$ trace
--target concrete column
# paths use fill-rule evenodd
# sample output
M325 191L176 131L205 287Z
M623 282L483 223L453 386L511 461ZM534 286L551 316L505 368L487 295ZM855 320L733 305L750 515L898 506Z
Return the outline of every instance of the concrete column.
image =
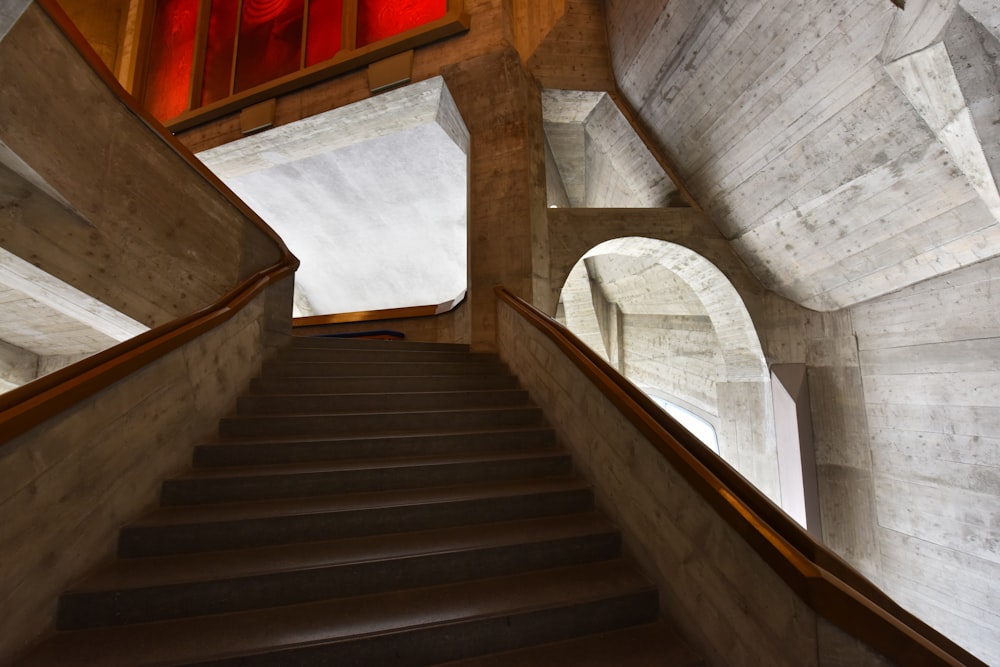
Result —
M531 300L544 285L544 295L549 295L547 249L532 246L548 240L545 225L544 142L541 125L541 103L538 88L524 70L517 52L512 48L471 59L444 69L443 75L470 133L468 239L469 290L468 295L470 338L474 349L495 350L496 313L493 286L503 284L520 297ZM543 261L545 269L534 279L533 264Z

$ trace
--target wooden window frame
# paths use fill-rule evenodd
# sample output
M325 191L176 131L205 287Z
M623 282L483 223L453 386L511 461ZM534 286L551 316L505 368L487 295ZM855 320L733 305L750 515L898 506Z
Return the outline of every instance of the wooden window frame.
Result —
M299 70L241 92L233 93L237 52L239 45L239 29L234 40L233 70L230 76L230 96L199 107L207 47L207 36L211 4L210 0L199 0L199 12L195 36L195 49L189 85L187 110L163 123L171 132L179 132L232 113L257 103L363 67L376 61L468 31L470 26L470 18L464 7L464 0L447 0L446 14L441 18L359 48L356 39L358 11L358 0L344 0L341 48L332 58L308 67L304 66L309 9L309 0L304 5L302 53ZM156 0L142 0L145 7L140 43L143 47L142 66L136 68L136 80L132 83L136 98L144 97L149 43L153 29L151 18L154 14ZM242 0L238 4L238 12L242 12Z

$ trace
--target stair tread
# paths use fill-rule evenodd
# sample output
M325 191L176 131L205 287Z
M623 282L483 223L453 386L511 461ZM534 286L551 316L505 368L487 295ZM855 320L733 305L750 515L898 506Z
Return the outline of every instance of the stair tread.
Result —
M333 370L338 368L353 367L387 367L397 369L406 369L415 368L430 372L417 375L437 375L433 371L449 366L460 367L474 367L476 372L483 372L505 374L509 374L509 370L505 364L497 359L474 361L468 361L461 359L427 360L404 360L400 361L371 359L345 361L341 360L302 361L296 360L283 361L276 359L265 363L265 369L275 369L290 366L318 366Z
M568 456L564 451L553 448L536 450L427 456L369 458L361 459L344 459L330 462L256 465L248 466L216 466L196 468L181 476L176 477L168 481L187 481L242 477L264 477L272 475L282 475L412 468L523 460L534 460L552 458L564 458Z
M613 664L626 654L630 665L661 664L667 654L694 666L670 629L656 623L657 589L621 556L620 532L595 509L590 485L570 471L569 460L541 412L496 354L471 353L468 346L299 338L265 368L235 414L220 421L219 437L196 448L196 469L166 482L160 508L123 528L118 539L121 559L88 575L63 595L59 623L63 628L26 657L25 665L334 664L386 664L403 656L424 664L495 651L510 651L451 666ZM628 624L648 624L627 632L610 631ZM601 633L585 639L558 642L585 633Z
M134 522L125 528L149 527L232 521L253 518L268 518L319 513L429 504L547 492L584 489L589 488L577 477L561 476L520 480L383 491L222 503L193 506L165 506Z
M480 373L464 375L453 373L415 373L406 375L370 375L346 374L325 376L321 375L270 375L258 377L251 380L251 391L260 391L260 387L289 384L293 382L295 387L303 389L310 384L322 384L329 381L338 384L360 384L377 385L381 387L390 383L394 389L401 384L406 384L424 387L435 384L444 385L485 383L489 385L502 385L517 386L517 377L509 373Z
M482 361L497 361L499 356L495 353L483 352L474 352L466 350L442 350L413 348L405 349L377 348L364 348L308 347L296 346L282 350L279 354L278 359L292 359L304 356L315 356L320 357L327 355L334 357L348 356L357 358L380 357L399 359L436 359L466 361L470 363L478 363Z
M470 345L459 343L446 343L403 340L384 340L314 336L292 336L292 347L306 349L403 349L426 350L441 350L461 352L470 351Z
M72 664L77 665L132 665L175 664L200 660L236 658L279 647L290 648L382 635L406 628L439 626L474 619L504 617L524 611L552 608L626 595L647 593L655 589L625 561L617 560L451 584L280 607L150 623L58 633L29 656L26 665Z
M212 441L201 444L200 447L229 446L236 444L271 444L368 441L379 440L401 440L415 437L430 438L438 436L461 436L476 437L484 434L552 432L552 428L545 425L498 425L480 428L438 429L423 429L419 431L409 432L390 431L321 435L310 434L281 436L277 435L254 436L233 434L227 434Z
M705 662L693 652L670 625L663 621L650 623L522 649L440 664L436 667L608 667L612 665L626 665L630 667L699 667Z
M72 594L115 589L163 586L179 583L246 577L262 573L289 571L376 560L395 559L419 555L478 549L491 546L510 545L565 538L597 533L617 532L615 527L604 517L594 512L398 533L226 551L122 559L94 573L66 592Z
M456 354L454 358L432 359L421 358L418 354L414 359L404 359L397 361L390 359L366 359L363 354L356 359L350 359L338 358L325 361L300 361L293 359L283 361L280 357L268 362L264 365L275 367L291 364L313 364L335 366L354 366L361 364L375 366L394 366L399 368L413 366L432 369L436 366L448 365L461 366L474 366L478 371L480 366L490 366L507 369L506 365L496 355L480 356L474 356L475 352L468 354Z
M498 413L524 410L541 411L537 406L527 402L523 405L505 406L507 405L457 408L432 408L406 409L392 408L385 410L365 410L338 412L279 413L263 413L243 415L236 414L225 417L223 421L244 420L265 420L290 419L316 417L334 417L347 415L362 416L380 416L416 414L460 414L493 412Z
M304 398L316 400L325 398L347 400L353 397L365 397L369 398L375 396L383 397L387 403L394 401L417 396L424 397L437 397L442 401L442 405L447 405L448 400L457 396L476 395L505 395L528 394L524 389L516 388L489 388L454 390L406 391L387 392L383 391L371 391L327 392L317 393L303 392L299 393L287 392L259 391L245 396L254 400Z
M287 380L298 379L308 381L333 380L352 380L385 381L395 379L411 380L415 381L419 379L438 380L442 381L460 379L464 376L450 374L434 373L430 372L421 374L379 375L351 374L324 376L305 375L301 376L288 375L274 376L263 376L254 379L258 381ZM512 378L516 376L507 372L472 375L472 377L491 377ZM397 362L393 365L401 367L413 366L412 363ZM359 365L355 362L339 362L343 365ZM431 367L425 370L433 370L434 364L426 364ZM307 366L310 362L295 362ZM283 364L277 363L273 365L279 366Z

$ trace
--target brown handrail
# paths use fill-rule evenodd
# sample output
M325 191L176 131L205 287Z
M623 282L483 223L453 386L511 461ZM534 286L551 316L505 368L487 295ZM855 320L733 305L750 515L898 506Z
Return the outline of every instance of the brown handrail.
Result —
M986 666L981 660L903 608L842 559L814 539L734 469L707 448L565 327L499 285L495 295L554 343L573 362L716 511L727 521L806 604L831 622L901 665Z
M360 311L292 318L292 326L297 328L337 324L341 324L430 317L452 311L460 305L465 299L464 293L460 298L435 305L427 305L365 311Z
M269 285L293 273L298 268L298 262L275 232L269 227L157 121L137 104L119 84L55 0L37 0L40 5L127 108L157 134L192 168L208 181L253 224L273 241L281 254L277 262L245 279L213 303L191 314L165 324L0 396L0 446L60 413L230 319Z
M392 319L401 319L432 316L437 314L436 306L417 306L413 307L399 308L368 311L360 311L325 315L298 317L293 319L293 327L306 327L336 324L346 324L358 322L367 322Z

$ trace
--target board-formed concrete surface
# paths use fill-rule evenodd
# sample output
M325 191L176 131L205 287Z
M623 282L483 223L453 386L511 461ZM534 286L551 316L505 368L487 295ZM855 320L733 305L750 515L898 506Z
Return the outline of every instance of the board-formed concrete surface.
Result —
M442 78L438 77L279 127L200 153L198 157L278 232L302 263L296 277L296 317L437 304L457 298L467 287L466 234L469 133Z

